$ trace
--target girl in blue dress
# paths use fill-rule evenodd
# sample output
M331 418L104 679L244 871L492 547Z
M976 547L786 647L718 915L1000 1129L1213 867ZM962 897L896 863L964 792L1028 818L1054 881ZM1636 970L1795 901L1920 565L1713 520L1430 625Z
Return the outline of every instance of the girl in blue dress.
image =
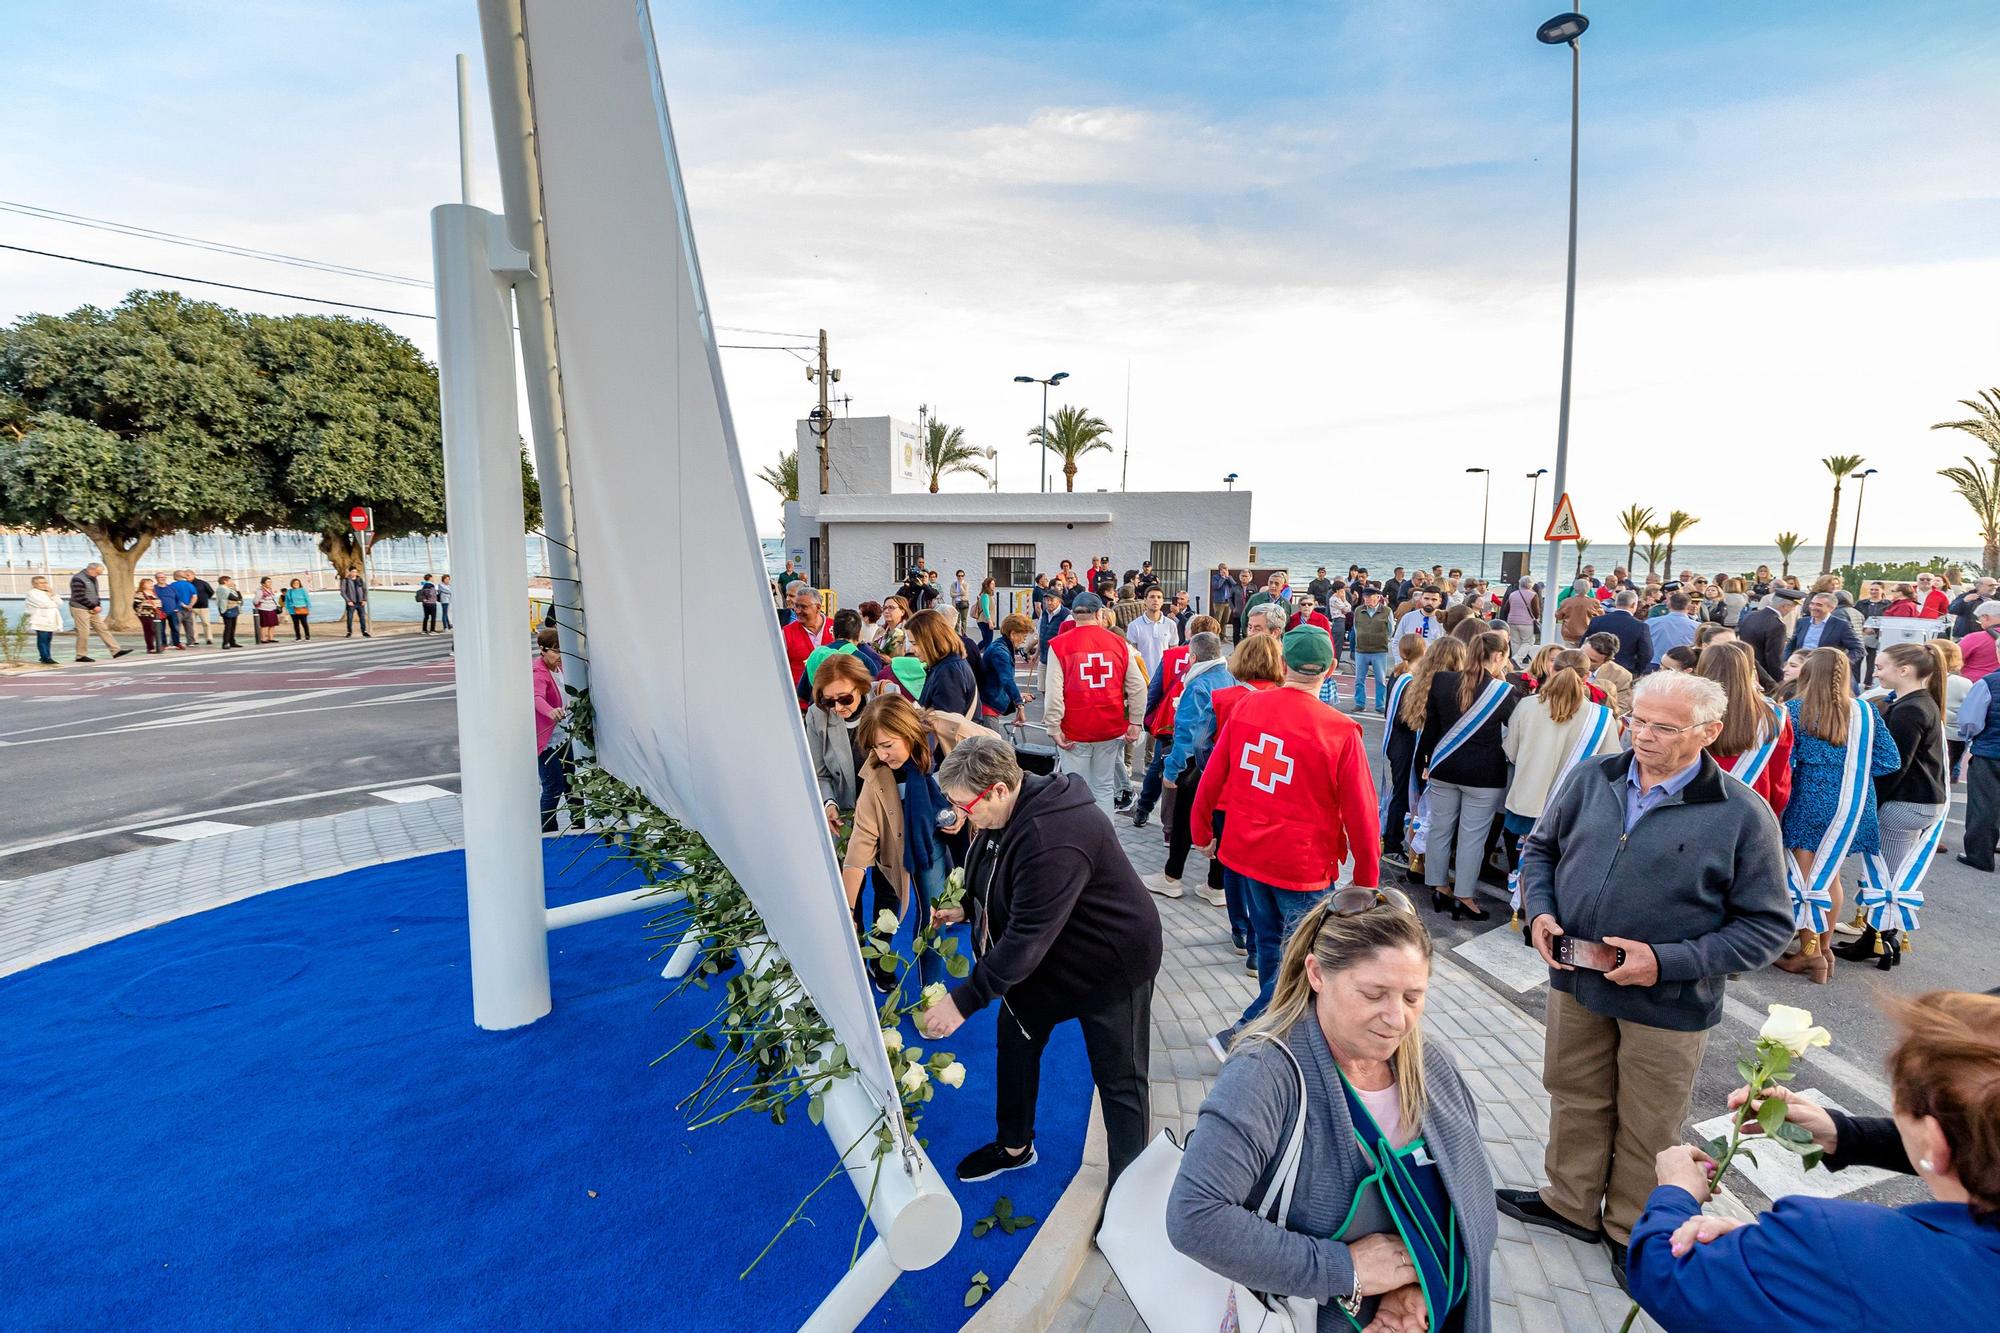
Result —
M1785 704L1796 740L1791 754L1792 792L1780 822L1785 846L1797 862L1802 878L1811 878L1815 856L1838 813L1843 769L1846 763L1853 700L1851 667L1845 654L1837 649L1815 649L1808 655L1799 675L1800 693ZM1864 804L1852 840L1843 853L1879 852L1880 846L1873 777L1899 770L1902 758L1887 726L1878 723L1873 732L1873 749L1862 785ZM1803 932L1803 952L1778 960L1784 970L1809 975L1816 984L1829 980L1833 965L1826 933ZM1833 905L1827 920L1839 919L1843 892L1837 872L1829 885Z

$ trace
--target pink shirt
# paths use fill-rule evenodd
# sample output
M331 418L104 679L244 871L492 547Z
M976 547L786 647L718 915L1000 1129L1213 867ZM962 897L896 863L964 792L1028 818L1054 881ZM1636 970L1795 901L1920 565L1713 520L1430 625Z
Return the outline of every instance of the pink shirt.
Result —
M537 727L537 754L546 751L558 721L556 713L564 707L564 698L557 673L551 672L543 660L538 651L533 660L533 685Z
M1964 661L1962 673L1968 681L1976 682L1986 675L2000 669L2000 648L1996 648L1994 636L1983 630L1976 630L1958 641Z

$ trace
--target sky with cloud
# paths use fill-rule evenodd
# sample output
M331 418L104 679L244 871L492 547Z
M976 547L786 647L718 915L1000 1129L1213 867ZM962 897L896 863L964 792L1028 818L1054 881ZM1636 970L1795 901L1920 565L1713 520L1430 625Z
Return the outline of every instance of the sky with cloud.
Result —
M1478 530L1480 491L1465 467L1492 467L1496 532L1526 522L1527 472L1553 463L1562 312L1570 58L1532 37L1548 10L1516 3L934 4L692 1L654 12L709 290L723 324L830 334L853 414L911 417L924 402L1000 453L1005 487L1028 485L1039 393L1012 376L1070 371L1066 395L1106 419L1122 452L1088 459L1078 486L1116 488L1127 440L1133 489L1207 489L1234 470L1255 493L1258 540L1464 540ZM1872 465L1866 540L1975 545L1967 511L1935 474L1971 442L1927 429L1977 389L2000 383L2000 125L1991 112L2000 30L1977 4L1754 6L1660 2L1598 11L1584 40L1581 241L1571 487L1587 533L1611 538L1614 511L1633 501L1700 514L1700 541L1751 543L1824 528L1827 453L1862 453ZM427 209L458 193L451 54L479 51L473 4L382 0L0 3L10 130L0 142L0 199L427 278ZM0 243L421 313L428 292L175 247L0 211ZM746 462L774 459L812 395L797 360L778 351L723 353ZM132 285L174 285L0 250L0 318L118 300ZM497 200L483 103L476 127L482 203ZM258 310L313 309L290 300L184 288ZM389 314L382 320L431 349L429 321ZM765 530L776 530L776 503L753 484Z

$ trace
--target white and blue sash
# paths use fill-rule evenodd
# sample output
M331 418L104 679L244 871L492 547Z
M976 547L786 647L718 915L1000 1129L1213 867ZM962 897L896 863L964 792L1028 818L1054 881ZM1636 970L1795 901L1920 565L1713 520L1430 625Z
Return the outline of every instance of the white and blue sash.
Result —
M1728 759L1717 761L1722 770L1749 786L1754 787L1770 763L1787 721L1782 706L1766 702L1772 714L1769 726L1764 729L1757 744L1750 749Z
M1787 854L1784 859L1796 927L1823 934L1829 927L1832 909L1831 886L1859 828L1869 795L1877 715L1873 707L1855 699L1850 706L1850 717L1842 767L1842 779L1835 812L1814 854L1809 875L1801 876L1795 858Z
M1567 777L1576 766L1597 753L1605 738L1614 732L1617 725L1614 710L1607 705L1593 704L1586 700L1584 707L1596 709L1596 717L1581 727L1577 741L1559 767L1544 799L1544 810L1534 821L1538 828L1541 817L1547 813L1548 805ZM1518 914L1522 905L1519 871L1515 870L1509 872L1509 897L1512 910Z
M1490 681L1471 709L1464 713L1445 733L1430 756L1426 773L1443 762L1475 734L1496 712L1504 698L1512 691L1506 680L1495 679Z
M1926 904L1921 884L1939 847L1950 805L1949 799L1898 867L1889 868L1878 853L1863 853L1864 877L1858 905L1867 911L1867 923L1877 930L1913 931L1918 928L1917 911ZM1940 726L1938 742L1949 795L1949 761L1944 732Z
M1390 688L1382 733L1382 752L1386 760L1389 754L1389 742L1399 711L1404 692L1413 674L1407 672L1396 677ZM1393 791L1393 783L1385 780L1378 794L1378 821L1381 833L1386 836L1388 829L1388 810ZM1414 800L1416 786L1413 768L1409 784L1410 800Z

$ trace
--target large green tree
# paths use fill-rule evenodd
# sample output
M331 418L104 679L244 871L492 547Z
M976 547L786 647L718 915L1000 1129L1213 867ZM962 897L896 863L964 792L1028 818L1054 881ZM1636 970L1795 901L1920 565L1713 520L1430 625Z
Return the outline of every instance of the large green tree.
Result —
M1112 433L1108 425L1079 407L1064 407L1057 410L1049 421L1030 429L1029 438L1061 459L1066 491L1073 491L1080 456L1095 451L1109 451L1113 448L1107 437Z
M110 311L87 306L65 315L33 315L0 334L0 521L35 528L81 531L96 543L106 565L109 619L116 628L135 628L130 602L136 565L157 538L172 531L267 526L277 507L267 458L245 444L266 387L244 351L244 318L213 303L190 301L170 293L140 292Z

